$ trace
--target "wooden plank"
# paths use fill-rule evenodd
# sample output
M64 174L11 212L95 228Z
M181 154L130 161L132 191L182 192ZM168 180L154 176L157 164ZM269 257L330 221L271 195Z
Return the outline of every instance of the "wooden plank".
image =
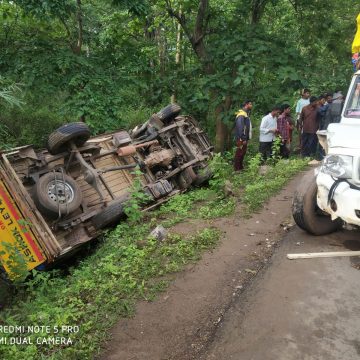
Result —
M31 163L29 163L24 161L20 162L20 161L16 163L11 163L12 167L17 174L23 175L28 173L28 168Z
M129 189L128 187L124 187L120 189L117 189L114 193L115 197L118 197L125 193L129 193Z
M117 164L115 160L114 155L109 155L102 157L95 160L95 163L97 168L105 166L116 166Z
M128 183L127 179L123 176L122 172L117 170L118 171L113 171L105 173L102 175L105 180L106 178L106 181L110 181L116 179L121 178Z
M115 166L123 165L129 164L129 163L133 162L133 159L129 156L122 158L118 157L118 156L114 154L112 155L106 156L103 158L101 158L97 161L102 161L102 160L107 158L111 159L111 166L114 166L113 164L115 163ZM127 180L129 185L133 184L133 179L131 175L129 174L129 170L120 170L120 171L124 176ZM113 148L112 144L108 141L106 141L101 144L104 150L105 149L110 150ZM106 167L100 162L96 162L96 166L97 168L102 167Z
M94 162L94 167L95 165L96 169L99 169L109 167L116 166L117 164L112 160L106 160L104 161L98 161Z
M109 180L109 181L115 179L119 178L123 178L128 184L129 182L125 176L124 175L125 169L124 171L120 170L114 170L116 171L112 171L106 172L102 174L103 178Z
M125 179L118 178L116 179L114 179L110 181L107 181L107 178L106 181L107 185L113 190L113 186L117 187L115 186L123 184L126 186L130 186L129 185L126 181L123 180Z
M129 193L129 191L128 187L123 187L125 188L119 189L113 194L117 197L118 197L126 193Z
M66 240L65 237L67 233L63 230L55 230L54 232L57 240L61 246L62 249L66 248L68 245Z
M287 254L287 258L292 260L293 259L322 258L339 257L343 257L360 256L360 251L345 251L341 252L331 252L311 253L307 253L291 254Z
M83 194L83 198L86 202L87 203L93 202L95 200L100 200L100 197L98 193L96 192L86 192L84 193ZM112 199L110 195L106 191L105 196L105 200L110 201Z
M95 201L99 201L100 197L98 193L92 186L87 183L82 179L77 179L78 184L80 185L81 191L83 195L83 198L88 204ZM111 198L111 197L109 193L105 188L103 184L101 184L101 187L105 195L105 199L110 202Z

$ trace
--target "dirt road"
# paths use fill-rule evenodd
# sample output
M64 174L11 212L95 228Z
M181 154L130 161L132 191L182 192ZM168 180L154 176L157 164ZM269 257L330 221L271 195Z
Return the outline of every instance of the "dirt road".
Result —
M104 346L101 359L105 360L216 359L344 359L360 358L360 349L358 320L360 308L359 293L355 287L359 271L351 267L348 258L339 259L303 260L290 261L284 258L287 252L299 252L329 250L334 251L343 249L343 239L352 240L358 237L354 234L337 234L324 239L308 237L294 226L288 234L284 229L284 223L291 220L290 207L293 191L303 175L299 175L279 194L266 204L261 212L246 220L240 219L237 215L208 224L194 222L178 225L175 231L186 232L204 226L215 225L223 231L223 242L211 253L207 253L197 264L189 266L182 272L174 275L174 280L165 293L159 295L157 301L138 303L134 319L123 319L113 328L111 341ZM345 353L348 357L336 356ZM275 256L270 258L275 248ZM332 357L324 355L328 351Z

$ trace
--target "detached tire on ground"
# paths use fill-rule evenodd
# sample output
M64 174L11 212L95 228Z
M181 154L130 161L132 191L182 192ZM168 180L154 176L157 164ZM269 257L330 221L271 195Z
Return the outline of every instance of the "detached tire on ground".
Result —
M181 112L181 108L179 105L175 104L171 104L162 109L156 114L159 119L163 122L165 123L175 117Z
M40 212L49 217L56 218L60 215L66 215L70 214L79 208L82 202L82 193L80 188L76 181L66 174L58 173L50 173L43 175L35 185L34 200Z
M317 205L317 191L316 176L313 170L301 178L301 183L295 193L292 205L292 211L293 217L297 225L302 229L314 235L325 235L336 231L342 227L342 220L338 218L337 220L332 221L330 216L322 211Z
M90 130L86 124L82 122L76 122L72 123L66 124L62 126L49 135L48 140L47 147L50 153L55 155L67 150L71 141L77 146L83 146L90 136Z
M92 217L91 221L96 230L99 230L106 227L107 226L115 223L120 221L120 220L124 215L124 201L120 201L118 200L111 203L100 212L94 216Z

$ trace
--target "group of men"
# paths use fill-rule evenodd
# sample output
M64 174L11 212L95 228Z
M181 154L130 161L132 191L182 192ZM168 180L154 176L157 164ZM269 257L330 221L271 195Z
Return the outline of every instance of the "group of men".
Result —
M290 147L292 136L292 132L294 125L291 116L291 108L289 104L284 104L280 107L278 106L274 106L270 113L263 117L260 125L259 146L259 151L262 156L262 161L265 162L272 154L272 149L273 143L276 137L279 137L280 141L280 156L287 158L290 153ZM252 126L249 114L252 107L252 101L246 101L243 105L241 110L236 115L235 131L236 145L237 149L236 150L234 162L234 169L238 171L242 170L244 166L243 162L247 151L248 142L252 137Z
M298 101L296 109L297 117L297 128L301 136L299 136L301 156L306 157L315 156L318 148L318 139L316 133L319 130L326 130L329 124L332 123L339 122L341 118L341 114L344 98L340 91L336 90L334 94L328 93L318 97L311 96L309 89L303 89L302 98ZM321 149L319 150L320 156L323 156Z
M326 94L319 97L311 96L310 89L304 89L299 100L296 105L296 128L299 133L299 138L300 152L303 157L312 156L316 154L318 146L317 130L325 130L330 123L340 121L343 97L340 91L337 91L333 94ZM292 134L294 127L294 123L291 117L291 108L289 104L284 104L281 106L274 106L269 114L263 117L260 126L259 133L259 151L261 154L263 163L272 156L272 152L274 140L278 137L280 141L280 155L285 158L289 157L291 146ZM234 169L238 171L242 170L244 166L243 162L247 151L248 143L252 136L252 125L249 115L252 108L252 101L245 101L236 116L235 128L236 150L234 161Z

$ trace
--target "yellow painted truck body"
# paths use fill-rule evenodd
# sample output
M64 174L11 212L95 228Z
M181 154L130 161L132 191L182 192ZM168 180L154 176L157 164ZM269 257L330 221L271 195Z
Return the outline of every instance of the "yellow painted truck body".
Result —
M207 163L212 154L212 148L205 133L201 129L195 120L189 116L178 116L179 108L171 105L153 116L141 126L131 132L119 131L90 138L90 131L85 123L72 123L64 125L49 136L47 149L36 150L30 145L16 148L0 152L0 259L3 271L12 279L24 276L28 270L45 268L50 264L70 256L85 243L97 237L105 227L118 223L125 215L125 208L130 198L135 178L139 179L144 192L149 200L144 205L144 209L158 205L170 197L191 187L205 182L211 175ZM134 174L134 169L138 169L138 175Z

